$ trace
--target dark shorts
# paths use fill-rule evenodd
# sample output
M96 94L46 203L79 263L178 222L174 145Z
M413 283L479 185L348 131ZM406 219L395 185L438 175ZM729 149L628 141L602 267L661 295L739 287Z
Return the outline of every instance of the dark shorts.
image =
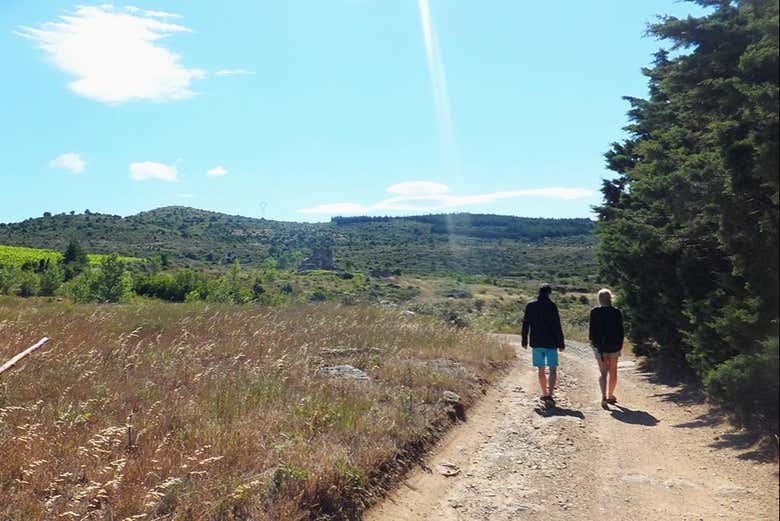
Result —
M621 355L621 351L609 352L600 352L595 348L593 348L593 352L595 357L600 361L609 358L619 358Z

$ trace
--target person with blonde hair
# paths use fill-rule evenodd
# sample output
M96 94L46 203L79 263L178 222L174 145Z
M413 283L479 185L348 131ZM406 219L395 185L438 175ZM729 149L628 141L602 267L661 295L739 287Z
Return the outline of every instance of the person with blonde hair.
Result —
M621 311L612 305L613 295L609 289L601 289L598 293L598 299L599 305L591 310L589 324L589 339L598 363L600 372L599 383L602 395L602 406L618 403L614 393L617 381L617 365L623 345L624 337L623 317Z

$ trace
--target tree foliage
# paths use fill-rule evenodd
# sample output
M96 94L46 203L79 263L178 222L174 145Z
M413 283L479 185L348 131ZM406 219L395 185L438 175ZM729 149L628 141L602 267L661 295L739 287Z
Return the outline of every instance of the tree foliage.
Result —
M614 144L606 155L608 167L618 175L603 184L604 203L598 207L600 244L599 257L606 278L620 289L632 326L631 337L640 347L655 344L664 349L683 353L691 366L708 382L712 394L725 401L740 400L733 381L737 372L745 379L760 372L744 370L754 361L777 355L777 343L765 341L778 335L778 5L775 0L727 1L699 0L699 4L713 8L705 17L679 19L668 16L649 28L650 34L671 43L670 49L657 52L653 66L643 71L649 79L649 98L627 98L631 106L628 140ZM728 374L730 385L714 384L723 375Z
M88 257L86 252L81 246L77 240L72 239L68 244L63 254L62 261L65 279L69 280L81 273L88 267Z
M133 297L133 280L124 263L116 254L109 254L102 259L97 269L87 269L64 285L64 293L76 302L124 303L130 301Z

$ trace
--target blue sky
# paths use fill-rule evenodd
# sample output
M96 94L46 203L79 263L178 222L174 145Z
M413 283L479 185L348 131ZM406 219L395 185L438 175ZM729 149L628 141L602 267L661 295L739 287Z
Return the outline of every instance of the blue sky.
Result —
M185 205L234 214L288 220L321 221L338 214L404 214L463 211L551 217L590 216L590 207L599 202L600 179L607 176L602 155L622 134L627 106L621 95L645 95L646 83L640 72L660 43L642 34L657 14L700 14L699 8L687 2L610 0L544 2L443 0L167 1L121 4L87 4L59 1L4 0L0 13L0 59L6 72L0 86L1 158L0 222L17 221L47 212L90 211L127 215L165 205Z

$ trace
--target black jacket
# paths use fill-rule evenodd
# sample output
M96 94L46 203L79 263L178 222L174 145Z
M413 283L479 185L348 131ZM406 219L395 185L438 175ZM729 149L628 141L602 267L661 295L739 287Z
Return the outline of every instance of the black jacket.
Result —
M522 326L522 338L524 346L528 344L530 329L530 347L564 348L564 337L561 325L558 308L549 298L540 298L531 302L526 305Z
M624 331L622 314L619 309L611 306L593 308L590 313L589 338L592 344L598 351L607 353L620 351L622 347L624 339Z

